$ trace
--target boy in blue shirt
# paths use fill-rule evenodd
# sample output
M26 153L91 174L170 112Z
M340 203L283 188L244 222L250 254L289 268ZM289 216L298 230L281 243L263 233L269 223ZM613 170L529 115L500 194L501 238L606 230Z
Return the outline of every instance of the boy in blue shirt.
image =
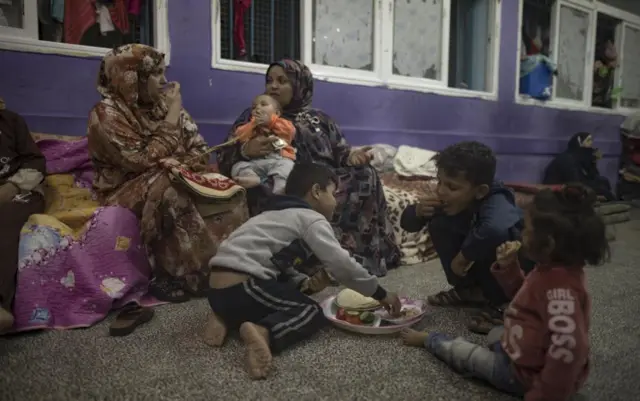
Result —
M487 332L495 324L500 324L502 308L509 300L489 269L495 261L496 248L502 243L520 239L523 226L523 212L516 204L513 192L495 180L496 160L494 153L487 145L474 141L466 141L449 146L435 156L434 161L438 170L437 199L422 199L416 204L407 206L401 218L401 225L406 231L417 232L428 223L430 236L441 263L448 282L453 288L428 297L428 302L433 306L466 307L484 307L484 312L472 322L469 328L474 331ZM523 266L532 267L531 263L524 261Z

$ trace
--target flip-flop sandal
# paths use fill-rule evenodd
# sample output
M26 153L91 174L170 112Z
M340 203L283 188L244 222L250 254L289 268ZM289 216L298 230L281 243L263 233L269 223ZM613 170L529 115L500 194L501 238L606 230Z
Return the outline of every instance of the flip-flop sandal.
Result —
M118 315L109 328L109 334L112 336L125 336L131 334L139 326L150 321L154 315L154 309L143 307L136 304L127 306L120 311Z
M440 292L427 298L428 303L433 306L444 307L478 307L486 305L486 301L481 299L473 299L463 292L469 291L467 290L461 290L454 288Z
M470 323L467 326L468 330L475 333L486 335L494 328L504 324L503 315L504 311L503 308L493 307L495 306L489 306L479 311L478 315L472 316Z
M186 291L184 283L178 279L164 279L156 277L149 285L149 294L162 302L175 303L181 303L189 301L191 299L191 295Z
M208 275L199 276L197 282L196 281L197 288L193 288L189 285L187 280L183 281L184 285L179 289L184 289L187 295L190 295L190 299L195 298L203 298L207 296L210 289ZM179 283L175 285L180 285Z
M494 322L488 321L483 318L479 316L474 316L471 320L467 326L468 330L474 333L483 335L487 335L491 330L497 326Z

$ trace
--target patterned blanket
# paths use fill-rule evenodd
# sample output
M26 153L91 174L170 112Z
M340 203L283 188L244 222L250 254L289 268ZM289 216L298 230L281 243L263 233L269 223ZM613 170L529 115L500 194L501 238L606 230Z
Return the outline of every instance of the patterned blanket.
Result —
M410 233L402 229L400 222L401 216L405 208L410 204L416 203L420 196L427 196L435 191L435 181L422 178L418 179L408 179L393 172L388 172L381 175L387 206L388 217L393 227L396 238L396 243L399 247L401 251L401 265L409 265L422 263L437 257L436 253L429 235L427 227L416 233Z
M38 329L65 329L91 326L106 317L109 311L130 302L137 302L147 305L158 303L155 299L146 296L150 271L145 252L140 242L138 220L129 210L117 207L99 207L90 189L93 174L87 150L87 138L77 141L44 140L37 142L46 157L48 173L45 197L47 204L45 214L33 215L23 228L20 243L20 258L14 307L15 331L24 331Z

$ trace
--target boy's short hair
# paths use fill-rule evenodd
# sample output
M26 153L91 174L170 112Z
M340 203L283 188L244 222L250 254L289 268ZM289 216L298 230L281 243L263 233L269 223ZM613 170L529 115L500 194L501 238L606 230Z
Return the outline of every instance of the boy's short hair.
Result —
M331 169L323 165L315 163L296 163L290 173L287 180L284 192L287 195L302 198L308 194L312 188L316 183L321 189L325 189L331 184L338 186L338 179Z
M463 141L447 147L432 158L437 168L450 176L457 176L463 173L465 178L474 185L491 185L495 178L496 166L496 158L491 148L484 144L476 141Z

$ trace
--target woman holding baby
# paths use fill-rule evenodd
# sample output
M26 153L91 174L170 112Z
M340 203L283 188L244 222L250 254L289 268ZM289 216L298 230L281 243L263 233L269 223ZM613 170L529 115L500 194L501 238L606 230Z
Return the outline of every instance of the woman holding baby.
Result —
M399 262L400 253L395 243L393 231L387 219L385 198L382 185L375 171L369 164L371 157L366 149L354 149L349 145L335 121L322 111L311 107L313 92L313 77L309 68L297 60L283 60L270 65L266 74L265 93L278 101L282 110L282 117L292 122L297 129L292 144L296 151L296 161L320 163L332 169L341 181L336 195L338 206L331 221L335 232L343 247L349 250L370 273L380 276L385 275L388 269L396 267ZM221 173L229 176L234 165L239 162L261 158L273 152L273 143L278 137L257 136L248 142L225 148L218 153L218 162ZM269 196L259 186L250 191L250 205L252 214L261 213ZM237 128L251 120L253 111L249 108L243 112L234 124L229 137L234 137Z

